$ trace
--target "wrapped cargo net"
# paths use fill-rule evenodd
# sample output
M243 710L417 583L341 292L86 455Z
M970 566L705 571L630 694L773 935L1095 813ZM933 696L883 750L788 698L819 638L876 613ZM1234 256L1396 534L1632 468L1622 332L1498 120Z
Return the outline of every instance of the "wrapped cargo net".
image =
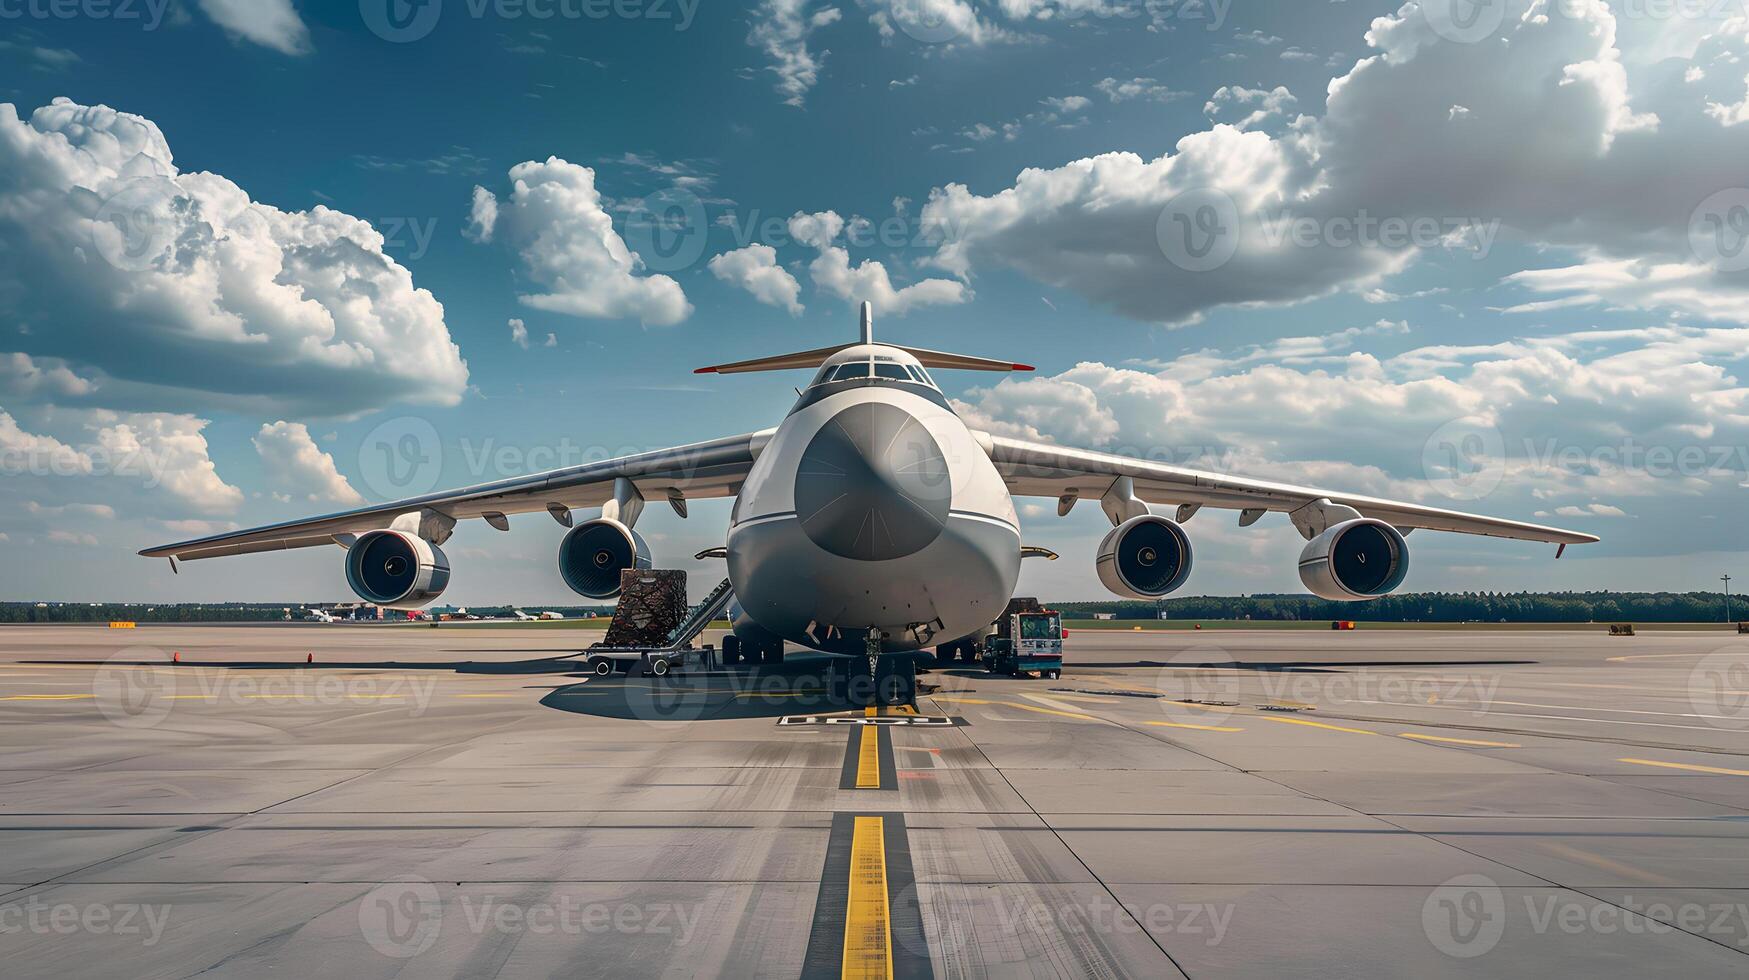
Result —
M659 648L665 644L669 636L681 623L688 613L686 572L679 570L628 569L622 572L621 594L602 647Z

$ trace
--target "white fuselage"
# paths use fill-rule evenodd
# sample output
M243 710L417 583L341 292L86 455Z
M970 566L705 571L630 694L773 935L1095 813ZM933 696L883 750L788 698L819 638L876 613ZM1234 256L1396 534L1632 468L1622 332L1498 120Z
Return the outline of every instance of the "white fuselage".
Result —
M728 534L728 571L740 606L759 626L790 641L828 650L860 652L870 629L879 630L885 651L913 650L957 639L988 626L1002 611L1018 581L1021 537L1011 496L985 450L933 386L873 377L811 387L761 450L736 500Z

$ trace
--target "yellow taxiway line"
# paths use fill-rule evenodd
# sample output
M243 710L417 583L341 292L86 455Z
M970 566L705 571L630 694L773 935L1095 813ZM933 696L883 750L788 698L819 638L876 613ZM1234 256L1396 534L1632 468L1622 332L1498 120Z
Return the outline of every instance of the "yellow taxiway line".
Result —
M1519 744L1457 738L1404 732L1398 733L1400 737L1433 742L1482 747L1520 748Z
M857 816L854 824L841 972L843 978L879 978L890 980L894 976L883 817Z
M1749 770L1743 770L1679 763L1633 758L1622 758L1617 761L1632 764L1714 774L1745 776L1749 776Z
M881 789L879 758L879 730L863 728L858 735L860 739L856 785L857 789Z

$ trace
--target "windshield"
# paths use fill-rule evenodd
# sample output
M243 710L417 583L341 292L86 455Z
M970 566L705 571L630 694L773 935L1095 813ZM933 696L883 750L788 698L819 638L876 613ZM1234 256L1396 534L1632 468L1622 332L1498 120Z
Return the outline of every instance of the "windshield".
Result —
M1022 639L1037 640L1056 639L1060 631L1057 615L1024 615L1021 617L1020 634Z

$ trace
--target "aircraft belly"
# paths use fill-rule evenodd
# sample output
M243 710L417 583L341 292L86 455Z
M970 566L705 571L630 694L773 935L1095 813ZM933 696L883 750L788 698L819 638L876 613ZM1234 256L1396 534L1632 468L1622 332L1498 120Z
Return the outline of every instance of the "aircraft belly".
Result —
M1012 593L1019 571L1019 533L1009 522L983 515L952 513L939 536L920 551L889 561L865 561L833 554L810 540L793 514L744 523L731 530L728 547L729 573L742 609L760 625L792 641L825 649L842 646L857 649L870 626L884 633L883 650L914 650L977 630L998 616Z

